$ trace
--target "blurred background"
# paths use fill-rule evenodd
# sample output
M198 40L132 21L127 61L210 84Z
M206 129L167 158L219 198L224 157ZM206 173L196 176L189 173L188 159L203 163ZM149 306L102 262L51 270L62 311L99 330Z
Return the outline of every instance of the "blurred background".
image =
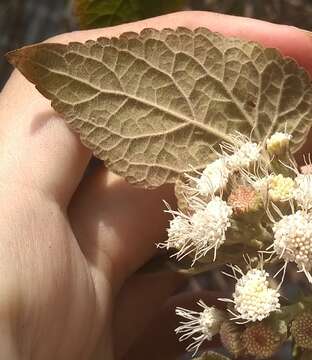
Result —
M173 0L52 0L0 0L0 90L8 77L11 70L3 56L8 51L32 43L40 41L53 35L78 28L87 28L112 25L141 19L161 14L184 9L205 10L257 18L279 23L297 26L312 31L312 0L306 0Z

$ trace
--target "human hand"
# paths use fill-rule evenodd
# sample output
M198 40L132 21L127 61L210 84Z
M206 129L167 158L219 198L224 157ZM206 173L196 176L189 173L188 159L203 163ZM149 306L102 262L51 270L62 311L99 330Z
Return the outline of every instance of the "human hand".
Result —
M91 154L52 109L47 101L19 73L14 72L0 96L0 115L1 157L0 180L1 209L0 228L0 359L58 360L133 359L173 359L182 348L168 346L159 337L159 331L168 331L168 323L159 326L159 313L166 301L182 281L178 274L134 275L135 271L154 255L156 250L155 243L164 239L167 219L163 212L162 199L173 202L172 188L166 187L151 191L134 188L102 167L82 179ZM139 31L146 27L158 28L183 26L191 28L203 26L222 33L258 41L268 47L277 47L285 54L293 57L312 73L312 38L298 29L259 21L201 12L182 12L112 28L76 32L62 35L50 40L54 42L83 41L101 36L117 36L124 31Z

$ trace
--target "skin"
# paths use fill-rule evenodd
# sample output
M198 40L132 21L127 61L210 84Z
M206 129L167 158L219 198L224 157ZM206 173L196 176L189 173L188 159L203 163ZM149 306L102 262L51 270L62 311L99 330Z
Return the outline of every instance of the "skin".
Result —
M156 253L155 243L165 239L165 230L168 220L163 213L162 198L174 204L172 187L165 187L152 191L134 188L101 166L88 176L82 177L92 155L51 108L48 102L18 72L14 72L0 95L0 164L0 285L0 359L60 360L173 359L182 349L171 332L174 325L173 306L186 304L185 298L171 296L184 279L174 274L134 275L135 271ZM116 36L125 31L139 31L146 27L158 28L183 26L191 28L203 26L222 33L260 42L266 46L279 48L282 53L293 57L310 72L312 71L312 40L308 34L296 28L247 19L202 12L181 12L112 28L68 33L49 40L55 42L83 41L101 36Z

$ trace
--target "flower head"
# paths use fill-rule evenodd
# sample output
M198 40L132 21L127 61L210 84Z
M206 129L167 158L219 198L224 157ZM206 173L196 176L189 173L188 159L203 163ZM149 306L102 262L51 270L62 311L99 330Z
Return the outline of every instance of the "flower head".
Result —
M194 261L201 257L206 255L211 249L214 249L214 259L216 256L216 250L226 241L226 230L231 226L230 218L232 214L232 208L224 201L219 197L215 197L206 204L200 202L194 206L196 210L189 220L192 225L193 231L192 235L193 243L196 249Z
M285 336L281 335L269 325L263 322L253 324L247 327L242 335L242 341L247 353L248 354L253 356L257 359L268 359L272 357L279 349L282 344L285 340Z
M312 283L312 277L309 272L312 268L312 215L300 210L293 214L284 216L273 227L274 238L273 247L275 253L284 260L286 265L290 262L295 262L299 270L300 271L304 272L310 282Z
M218 333L221 325L225 318L223 313L219 310L214 307L208 307L204 302L200 300L198 304L203 310L199 312L194 311L178 307L176 310L176 314L183 318L187 321L181 321L181 325L174 331L178 334L181 334L179 340L182 341L192 338L192 342L187 348L188 351L193 351L195 355L199 348L205 340L210 341L214 335Z
M234 170L239 170L242 168L247 168L253 163L254 163L259 160L260 154L260 147L255 143L254 143L249 142L244 144L232 155L229 158L228 165Z
M230 176L234 171L238 171L242 169L248 169L251 164L255 163L260 159L261 153L261 147L257 144L252 142L245 136L239 133L231 137L233 143L221 143L221 153L214 150L217 159L211 163L207 165L202 173L197 172L198 177L188 176L195 184L194 189L201 195L208 196L222 191L226 186Z
M223 143L221 147L222 147L223 152L226 151L225 156L227 160L227 164L228 168L232 171L238 171L242 169L248 169L251 165L255 163L260 159L261 155L261 147L256 143L252 142L245 136L241 134L236 134L238 135L232 136L233 144Z
M312 312L310 311L304 311L295 318L292 323L291 328L291 333L295 341L296 345L306 349L312 350Z
M298 202L297 203L302 209L309 210L312 208L312 174L298 174L296 178L295 179L295 188L293 194L294 199Z
M295 183L294 182L290 177L285 177L281 174L277 175L273 175L269 176L268 181L268 194L270 199L275 202L278 201L286 201L290 200L293 196Z
M227 184L230 173L230 171L227 166L225 159L221 157L218 159L207 165L203 172L199 178L190 178L196 183L195 187L197 191L198 191L200 195L208 196L215 193L223 190Z
M281 155L285 153L288 149L289 147L289 143L292 137L291 135L284 132L275 132L268 140L267 138L266 144L268 152L272 155Z
M268 280L269 274L262 268L255 268L248 270L245 275L238 266L231 266L234 275L228 275L230 276L237 280L237 281L233 295L233 300L227 299L219 299L222 301L230 302L234 304L234 311L230 310L229 311L233 316L232 320L234 320L240 324L250 322L260 321L268 317L273 312L279 309L280 307L279 299L280 295L277 289L271 288ZM240 274L240 279L236 276Z
M252 186L248 185L237 185L230 194L228 198L228 203L232 208L235 215L241 215L257 211L261 208L263 204L262 199L259 192L256 191Z
M244 176L248 183L258 192L263 196L267 197L269 188L270 176L271 175L267 175L263 176L262 177L246 173L245 172Z
M200 258L206 255L210 250L214 249L214 259L216 256L216 251L224 242L226 238L225 234L227 229L231 225L230 220L232 213L232 208L224 201L219 197L214 197L207 203L198 199L193 201L192 205L193 214L189 216L183 214L169 209L169 211L174 217L170 222L170 226L168 230L168 240L164 243L158 244L158 247L168 249L173 248L178 249L174 255L179 260L189 255L194 254L193 264Z
M216 194L222 196L222 192L228 184L229 178L235 171L244 171L249 169L251 165L255 165L261 157L261 147L259 144L252 142L245 136L239 133L231 137L231 143L223 142L220 146L221 150L220 152L213 150L217 158L217 159L207 165L202 173L195 170L196 176L186 174L186 176L191 182L186 188L197 196L198 194L202 196L211 197Z
M192 247L190 236L192 232L192 228L190 223L188 219L182 214L175 214L173 218L170 222L170 226L167 230L168 238L166 242L158 245L158 247L162 248L166 248L168 251L170 248L174 248L180 251L176 254L182 253L180 254L185 254L188 249Z
M244 346L241 339L243 328L243 327L228 320L225 320L221 325L219 333L221 342L224 347L230 354L234 356L235 359L239 357L243 357L245 353L245 351Z

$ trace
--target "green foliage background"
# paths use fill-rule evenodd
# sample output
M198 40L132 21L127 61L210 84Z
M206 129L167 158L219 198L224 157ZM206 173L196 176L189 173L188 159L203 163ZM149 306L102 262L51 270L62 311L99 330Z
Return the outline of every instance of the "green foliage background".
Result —
M117 25L123 23L135 21L175 11L182 9L187 0L107 0L74 0L74 11L78 18L80 27L84 29L89 28L96 28Z

